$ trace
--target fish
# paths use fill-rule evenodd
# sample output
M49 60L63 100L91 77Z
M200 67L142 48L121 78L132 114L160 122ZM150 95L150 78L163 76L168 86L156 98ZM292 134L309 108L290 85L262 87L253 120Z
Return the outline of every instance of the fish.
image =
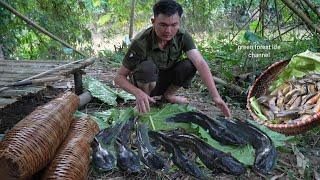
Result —
M320 97L320 92L316 93L316 95L309 99L305 104L307 105L311 105L316 103Z
M244 165L236 159L229 154L218 150L214 148L202 140L195 136L191 134L184 133L182 134L170 134L169 136L174 142L180 146L188 148L191 148L193 152L197 153L196 154L206 167L216 173L219 172L235 175L240 175L245 173L246 169Z
M276 106L276 102L277 98L276 96L273 97L268 100L268 106L273 112L281 110L279 108L279 107Z
M298 94L294 94L291 98L286 104L285 106L287 110L288 109L289 109L294 102L298 97L299 95Z
M306 115L302 115L301 117L294 119L288 121L287 124L298 124L296 123L301 122L308 119L308 118L312 116L310 115L304 114Z
M318 92L319 90L320 92L320 82L319 80L316 84Z
M101 171L107 171L111 170L115 167L116 163L116 159L115 157L106 147L111 145L113 141L118 135L122 126L122 123L118 123L113 126L111 126L102 130L96 135L92 144L91 144L93 151L92 156L92 160L94 167Z
M274 145L270 137L259 129L253 125L247 122L244 122L240 120L229 120L227 126L229 129L236 133L240 135L247 141L252 145L255 150L255 159L253 167L254 170L258 172L263 174L267 174L271 171L272 171L276 163L277 157L277 153ZM221 117L219 118L223 118L225 117Z
M271 110L266 107L262 106L260 106L262 112L270 121L270 119L274 119L274 114Z
M106 149L101 146L96 137L95 137L91 145L92 149L92 162L94 167L100 171L109 171L113 169L115 167L116 161L115 157Z
M285 88L283 89L282 94L286 94L291 91L294 87L294 84L293 86L292 82L287 83L290 84Z
M302 96L298 96L294 101L289 108L289 109L293 109L299 107L301 103L302 99Z
M308 92L311 93L316 93L317 92L316 88L316 84L312 83L311 85L311 83L307 85Z
M135 173L141 171L140 161L138 155L129 147L128 146L130 140L130 136L131 132L134 127L134 124L135 118L130 118L123 126L119 135L116 141L115 145L117 153L117 164L120 169L126 171L130 173Z
M246 144L247 142L245 141L239 136L225 127L225 121L218 121L209 117L204 114L197 112L186 112L184 113L180 113L166 119L167 122L186 123L192 123L196 124L209 131L209 135L213 138L219 142L224 145L238 145L242 146Z
M119 122L114 125L104 129L99 132L96 136L96 137L101 143L106 145L111 144L114 139L118 136L123 125L122 121L121 123Z
M292 90L285 95L284 100L285 103L289 102L290 99L296 94L301 94L301 90L299 89L294 89Z
M138 123L137 127L137 135L138 153L141 161L149 168L156 170L162 170L166 169L166 166L165 161L161 156L157 154L154 148L154 147L151 146L149 139L148 133L148 129L146 125L144 124Z
M305 105L307 101L308 101L316 95L316 93L314 93L306 95L302 98L301 105Z
M167 151L172 154L171 159L174 164L180 169L189 174L197 178L202 179L203 175L200 169L196 164L189 160L186 156L181 150L177 144L166 135L165 134L161 132L149 131L149 133L150 137L158 141L165 147L166 151Z
M299 114L300 110L298 108L294 108L296 109L285 110L278 112L273 115L275 115L275 119L276 119L280 122L285 122L289 120L294 119L300 116Z

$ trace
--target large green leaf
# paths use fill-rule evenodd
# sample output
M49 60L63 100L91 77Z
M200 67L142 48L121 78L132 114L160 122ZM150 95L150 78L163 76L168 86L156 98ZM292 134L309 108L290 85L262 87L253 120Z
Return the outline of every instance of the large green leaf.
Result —
M267 41L261 37L254 33L249 31L246 31L244 35L244 38L249 41L253 43L262 44L267 44Z
M95 97L108 104L109 105L116 106L117 104L117 100L116 102L117 96L117 95L111 88L104 84L92 77L88 76L87 75L84 79L84 85L86 89L88 89L93 97Z
M122 90L118 91L115 90L105 84L94 78L89 76L86 76L84 79L84 87L90 91L91 95L99 99L105 103L109 104L107 105L116 106L117 104L117 97L118 97L122 98L126 103L129 100L135 100L135 98L132 94L128 93L127 92Z
M187 105L170 104L166 104L163 108L152 108L150 112L140 117L140 121L147 123L149 127L156 131L165 130L171 130L177 128L191 129L190 125L182 123L166 123L165 119L174 115L175 114L194 110L196 109L192 107Z
M135 100L136 99L135 96L123 90L119 90L121 91L116 91L116 93L118 96L119 97L123 99L125 103L126 102L130 100Z
M284 82L294 78L299 78L307 74L307 73L320 72L320 54L318 53L314 53L310 51L307 51L293 56L291 60L281 73L277 78L276 80L272 82L271 86L269 88L270 91L274 90L275 88L284 83Z

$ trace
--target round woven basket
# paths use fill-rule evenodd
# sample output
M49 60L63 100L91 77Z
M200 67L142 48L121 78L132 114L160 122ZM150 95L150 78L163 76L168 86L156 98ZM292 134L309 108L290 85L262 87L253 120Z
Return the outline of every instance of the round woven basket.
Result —
M260 119L254 112L251 106L250 105L250 98L254 96L257 98L266 94L271 83L282 71L290 61L291 60L284 60L275 63L270 66L258 77L249 91L247 98L247 110L248 108L250 114L253 118L256 121L261 124L266 126L272 130L286 135L294 135L302 133L320 124L320 113L316 113L309 118L296 124L272 124L266 121Z

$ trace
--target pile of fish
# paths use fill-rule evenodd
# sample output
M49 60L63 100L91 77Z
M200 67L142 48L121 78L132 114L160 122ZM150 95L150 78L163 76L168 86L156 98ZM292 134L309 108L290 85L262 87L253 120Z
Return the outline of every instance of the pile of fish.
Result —
M315 113L320 111L320 73L313 73L304 76L298 79L294 79L283 83L270 93L264 96L257 98L262 114L266 117L269 122L276 124L295 124L299 122L307 119Z
M142 164L149 169L167 171L169 165L167 159L170 158L174 165L186 173L200 179L205 177L196 162L188 158L185 153L186 150L192 150L205 166L214 173L223 173L235 175L240 175L246 172L245 166L240 162L229 154L216 149L195 135L186 133L183 131L175 131L157 132L148 130L147 126L137 120L137 118L131 118L123 123L118 123L108 128L103 130L96 136L95 140L92 144L93 151L92 160L94 166L101 171L108 171L116 167L126 172L137 173L142 170ZM222 117L214 119L197 112L181 113L167 119L167 123L188 123L192 122L208 130L210 136L225 145L233 145L242 146L249 143L256 149L256 157L253 169L260 173L265 174L272 170L276 161L276 153L275 148L270 138L257 128L250 124L245 122L228 120ZM163 147L162 149L171 156L165 157L159 154L156 148L151 144L155 143ZM134 132L136 141L132 143L131 133ZM110 149L114 147L115 152Z

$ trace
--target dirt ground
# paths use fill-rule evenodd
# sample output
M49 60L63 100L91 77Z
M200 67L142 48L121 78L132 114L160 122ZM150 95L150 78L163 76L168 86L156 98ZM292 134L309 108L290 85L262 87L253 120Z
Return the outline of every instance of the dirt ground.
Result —
M277 150L278 156L277 165L271 173L266 176L253 172L249 166L247 169L247 173L240 176L234 176L223 174L215 174L209 179L270 179L274 180L279 179L319 179L320 167L320 145L319 141L320 137L320 128L316 128L311 131L295 137L298 141L294 142L302 154L297 155L292 152L292 144L288 142L286 146ZM166 174L162 172L153 172L149 170L145 170L138 174L130 174L118 171L117 170L102 174L96 172L95 170L91 169L89 179L111 179L115 180L126 179L181 179L185 180L194 178L180 171L174 173ZM221 113L210 100L208 93L200 91L199 88L201 85L199 77L196 77L194 81L193 86L189 89L179 91L179 94L186 96L189 100L190 104L210 116L214 116ZM233 116L242 119L247 119L251 117L245 108L246 102L242 100L246 98L231 93L219 88L223 97L227 96L230 98L225 98L231 110ZM96 77L110 86L115 87L113 81L116 72L116 68L111 68L105 65L104 60L102 60L86 70L86 75ZM101 110L101 106L97 107L98 104L88 104L87 108L91 108L91 110L97 109ZM305 165L302 163L308 163Z

